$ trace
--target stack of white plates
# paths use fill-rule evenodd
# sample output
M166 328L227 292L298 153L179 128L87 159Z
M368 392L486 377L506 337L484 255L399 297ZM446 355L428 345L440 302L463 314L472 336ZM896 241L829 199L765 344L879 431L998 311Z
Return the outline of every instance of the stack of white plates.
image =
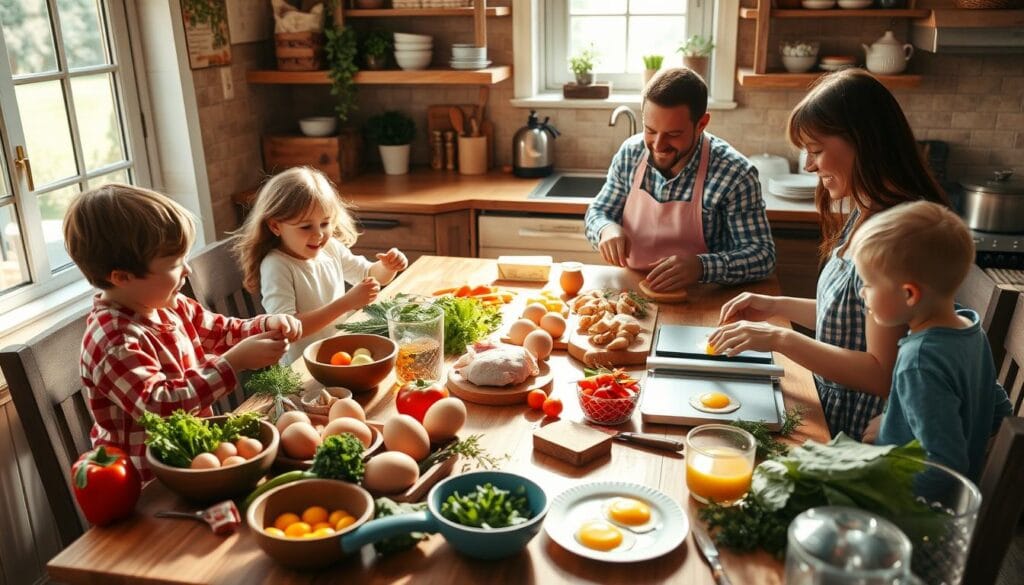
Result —
M813 199L818 182L818 177L815 175L797 174L787 174L769 179L769 185L768 189L769 193L783 198L800 200Z
M477 47L471 44L452 44L452 58L449 65L454 69L463 70L476 70L485 68L492 62L487 59L487 51L486 47Z
M395 44L395 59L400 68L404 70L419 70L426 69L432 58L432 36L395 32L394 36Z

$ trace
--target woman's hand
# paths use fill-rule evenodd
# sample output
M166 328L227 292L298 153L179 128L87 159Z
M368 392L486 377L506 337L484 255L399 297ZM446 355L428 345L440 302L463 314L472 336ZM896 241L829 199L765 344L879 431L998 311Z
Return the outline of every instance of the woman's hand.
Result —
M779 349L782 339L790 330L767 323L761 322L739 321L721 326L709 337L708 342L713 349L715 354L733 357L743 351L775 351Z
M408 262L407 258L401 251L396 248L390 248L387 252L375 254L377 258L383 267L388 270L395 273L405 270L408 266Z
M275 314L269 316L264 324L267 331L279 331L285 339L290 342L294 342L302 337L302 324L300 320L291 315L283 314Z
M380 290L380 285L376 279L372 277L367 277L362 281L353 286L344 296L351 304L352 309L359 309L374 301L377 297Z
M735 297L721 307L719 326L729 323L742 320L751 321L764 321L776 315L777 297L745 292Z

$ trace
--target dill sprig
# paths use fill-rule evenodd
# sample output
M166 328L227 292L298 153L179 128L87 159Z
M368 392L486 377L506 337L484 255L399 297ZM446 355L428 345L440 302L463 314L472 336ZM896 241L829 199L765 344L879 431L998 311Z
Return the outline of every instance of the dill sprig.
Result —
M757 456L763 458L785 455L789 452L789 446L774 437L763 421L754 421L738 420L731 423L732 425L747 431L753 435L757 443ZM800 407L794 407L785 412L779 433L780 437L790 437L803 422L804 408Z
M280 365L274 365L253 374L244 386L250 395L268 396L273 399L274 410L272 418L274 422L285 412L285 403L291 403L291 407L295 406L288 397L299 393L302 389L302 378L300 374L288 367Z

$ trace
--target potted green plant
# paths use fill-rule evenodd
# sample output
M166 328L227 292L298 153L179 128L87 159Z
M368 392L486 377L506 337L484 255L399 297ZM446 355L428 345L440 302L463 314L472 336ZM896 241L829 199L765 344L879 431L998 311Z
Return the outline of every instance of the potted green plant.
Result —
M387 56L391 46L389 34L379 31L371 31L363 38L363 44L362 51L367 68L371 70L380 70L385 68L387 64Z
M570 68L574 74L577 85L591 85L594 81L593 69L596 62L596 52L592 45L582 50L576 55L572 56L569 60Z
M708 64L710 56L714 47L713 39L710 37L706 37L696 34L691 36L679 47L678 52L682 53L684 66L699 74L702 78L707 79L708 71Z
M367 134L369 139L377 143L381 156L385 172L389 175L399 175L408 174L410 145L415 136L416 130L415 122L408 116L401 112L392 110L370 118L367 123Z
M644 85L646 86L661 67L664 59L663 55L647 55L642 57L645 66L644 75Z

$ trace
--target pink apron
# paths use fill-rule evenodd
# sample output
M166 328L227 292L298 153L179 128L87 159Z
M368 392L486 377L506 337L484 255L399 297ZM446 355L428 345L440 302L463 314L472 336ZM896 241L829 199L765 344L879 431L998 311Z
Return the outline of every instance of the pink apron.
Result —
M627 256L627 267L645 272L651 268L651 264L671 255L696 255L708 252L704 238L702 204L709 159L709 139L704 135L696 178L691 199L687 201L659 202L641 187L648 164L646 155L636 170L623 212L623 230L629 242L629 252Z

